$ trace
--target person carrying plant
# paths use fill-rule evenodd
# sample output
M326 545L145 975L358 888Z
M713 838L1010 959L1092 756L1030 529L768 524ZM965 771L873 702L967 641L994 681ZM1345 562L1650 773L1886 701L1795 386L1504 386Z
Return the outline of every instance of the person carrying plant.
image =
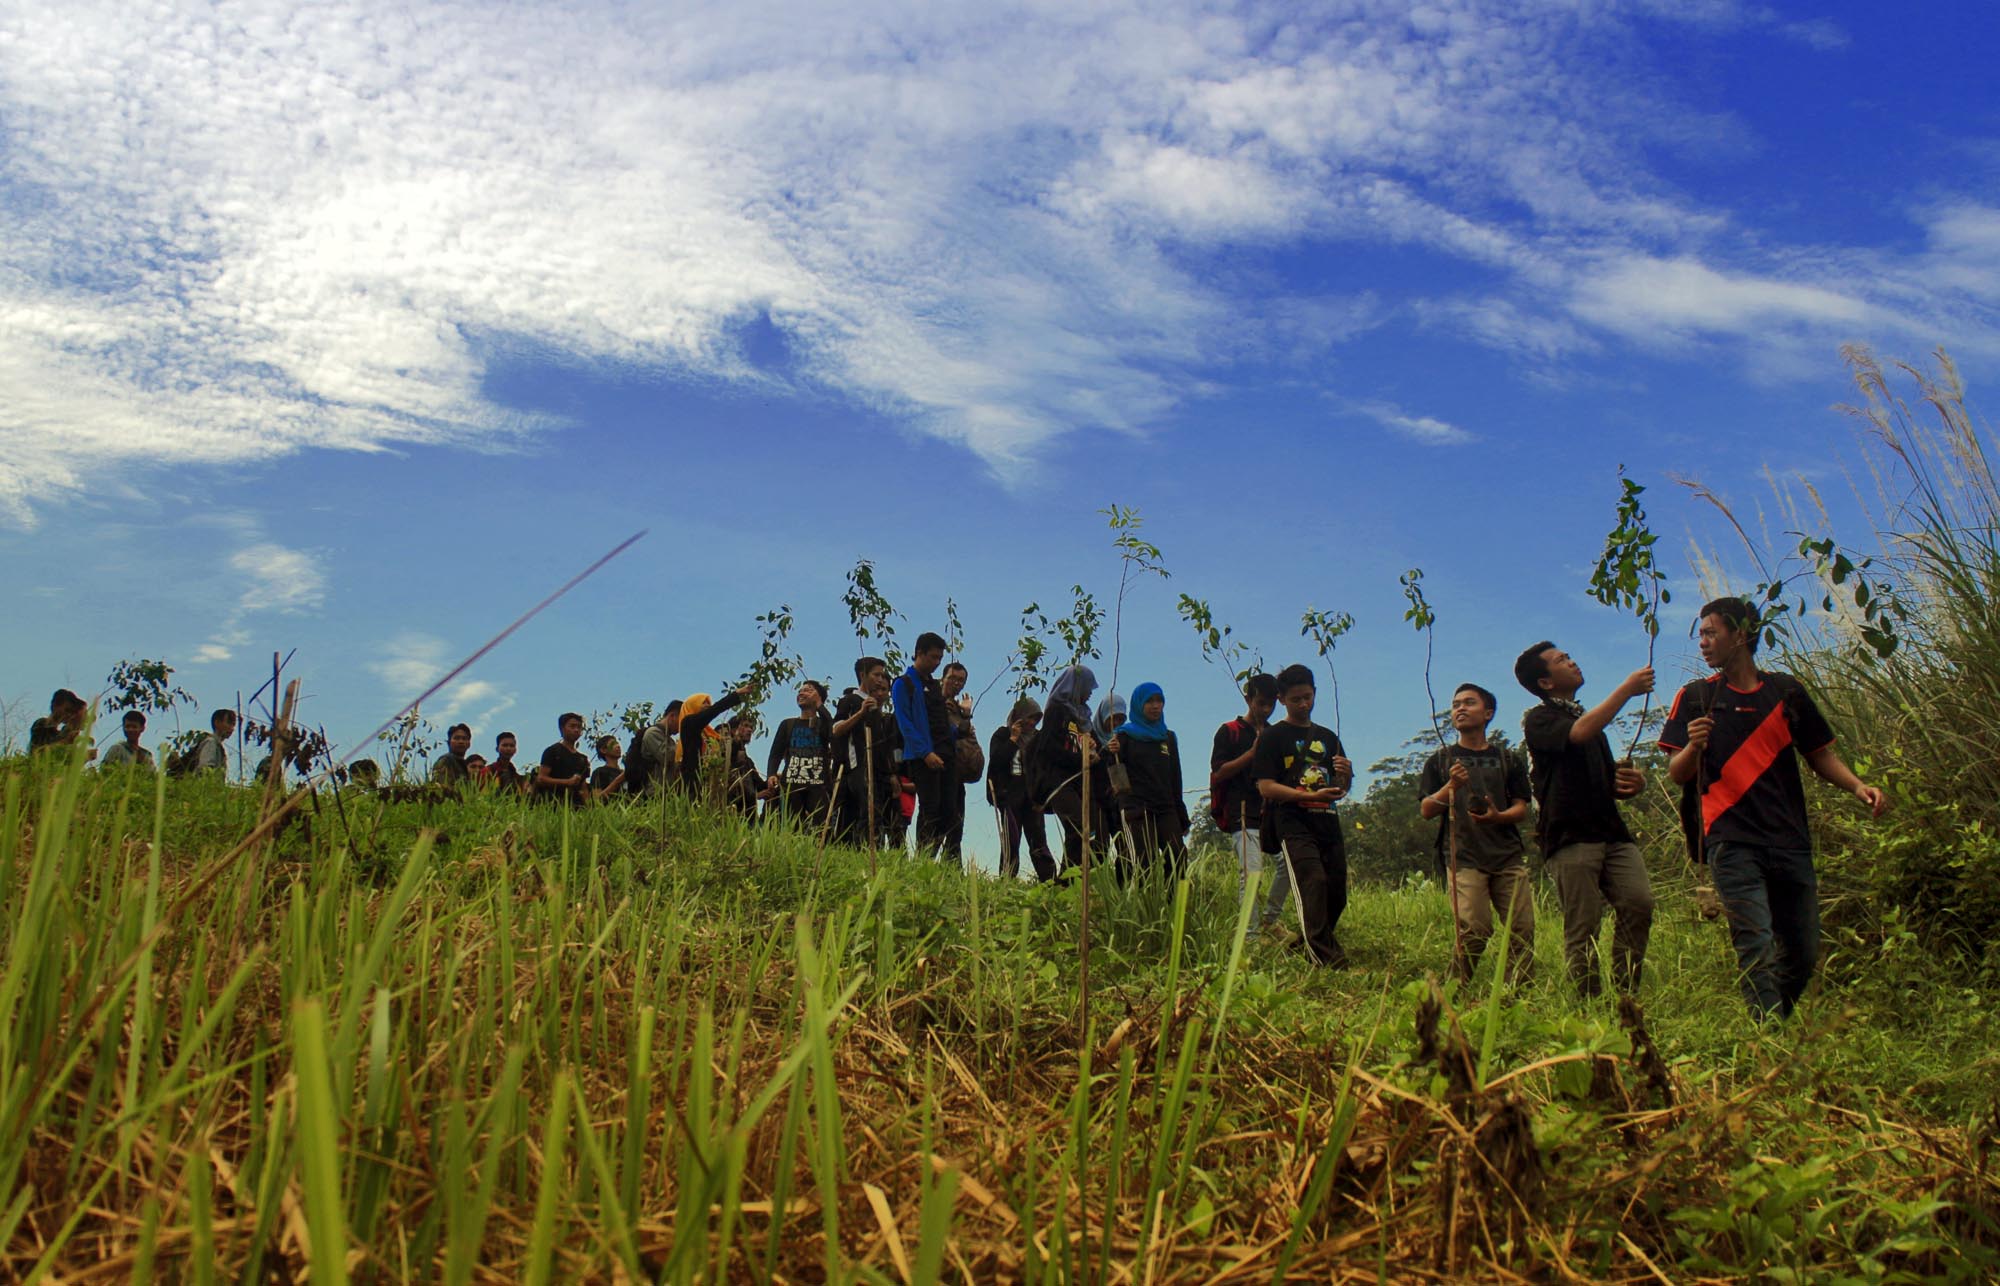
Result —
M1058 872L1047 841L1043 816L1030 799L1027 787L1026 756L1042 714L1040 705L1025 695L1010 710L1007 724L995 730L987 754L986 795L1001 818L999 872L1002 879L1011 880L1019 876L1019 851L1024 837L1035 874L1042 883L1055 879Z
M891 702L902 742L901 775L912 782L916 798L916 835L918 856L927 858L941 853L951 826L947 781L957 777L951 730L942 684L934 677L942 663L946 641L935 631L918 635L909 668L892 685Z
M757 770L748 748L758 728L758 717L754 712L744 711L732 717L727 724L728 750L728 764L725 797L729 806L747 820L754 823L757 819L759 803L777 795L778 784L774 779L768 782Z
M212 711L210 732L202 736L195 746L170 760L167 771L170 776L214 774L227 778L227 740L235 734L238 720L236 712L230 708Z
M1103 820L1107 790L1099 782L1102 763L1088 702L1098 683L1092 670L1077 664L1066 669L1051 686L1042 724L1026 754L1031 798L1038 799L1043 811L1057 818L1063 829L1065 850L1060 872L1065 874L1080 867L1087 836L1094 856L1102 852ZM1091 757L1093 773L1089 817L1085 818L1082 779L1086 752Z
M1890 806L1884 791L1863 782L1835 752L1833 732L1802 683L1789 675L1757 667L1758 615L1744 598L1722 597L1703 605L1699 618L1699 646L1703 659L1716 673L1685 685L1676 695L1658 743L1669 755L1668 772L1675 781L1697 791L1701 840L1696 852L1704 854L1728 921L1740 971L1739 988L1754 1017L1787 1018L1811 981L1818 953L1819 918L1816 875L1798 760L1801 754L1816 775L1859 800L1878 819Z
M560 739L546 748L541 757L532 785L532 796L539 801L560 802L575 806L588 800L590 768L589 759L576 747L585 727L581 714L566 712L559 716L558 725Z
M1523 985L1532 978L1534 959L1534 906L1519 824L1526 819L1532 788L1524 763L1488 739L1488 728L1497 711L1497 699L1489 690L1470 682L1459 684L1450 702L1450 718L1457 735L1457 744L1432 752L1421 770L1419 812L1426 819L1438 819L1437 862L1460 929L1454 966L1459 978L1468 981L1493 930L1496 907L1506 918L1510 934L1506 974L1511 984ZM1455 870L1446 862L1450 827L1457 827L1458 845Z
M1628 702L1654 688L1655 676L1651 666L1634 671L1595 707L1586 708L1575 699L1585 680L1578 662L1551 642L1542 641L1525 650L1514 663L1517 681L1539 701L1523 715L1524 740L1532 756L1531 783L1538 819L1537 833L1545 862L1553 877L1563 916L1565 958L1575 985L1586 999L1603 991L1597 938L1606 906L1614 915L1612 970L1614 987L1623 994L1637 991L1654 913L1654 899L1643 856L1618 808L1618 801L1635 797L1644 789L1644 774L1635 767L1616 763L1605 731Z
M1132 862L1141 878L1158 872L1170 880L1181 876L1187 860L1186 837L1191 822L1182 791L1183 775L1177 737L1164 722L1164 693L1159 684L1146 682L1134 689L1129 705L1130 715L1117 729L1112 746L1125 767L1128 790L1115 801L1122 812L1122 828L1131 850Z
M145 714L141 711L134 709L125 711L121 723L123 738L105 751L100 760L100 768L124 767L135 768L150 772L156 770L153 754L139 743L148 723Z
M856 686L845 693L837 706L832 732L836 770L840 778L839 825L842 842L858 847L881 840L895 830L890 815L895 797L894 777L900 746L897 719L887 708L890 686L887 663L879 657L863 656L855 662Z
M764 773L777 788L775 796L779 810L809 829L818 825L829 801L833 774L833 720L826 710L826 689L817 681L808 679L799 684L795 697L799 714L781 721L774 732Z
M1276 675L1279 699L1287 713L1260 733L1253 756L1252 776L1274 826L1298 905L1303 947L1316 963L1330 967L1343 967L1347 959L1335 932L1347 901L1347 869L1342 832L1334 808L1352 784L1353 769L1337 734L1312 720L1317 694L1312 667L1294 663Z

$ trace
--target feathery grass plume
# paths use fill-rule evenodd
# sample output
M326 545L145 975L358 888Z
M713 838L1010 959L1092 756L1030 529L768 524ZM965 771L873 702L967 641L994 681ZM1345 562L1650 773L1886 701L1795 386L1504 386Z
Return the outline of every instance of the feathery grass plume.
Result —
M1602 605L1620 608L1636 616L1647 635L1647 668L1653 668L1660 625L1659 610L1672 601L1654 551L1658 536L1650 529L1642 498L1647 488L1627 475L1622 463L1617 470L1622 489L1616 508L1616 524L1606 536L1602 550L1592 572L1587 592ZM1630 763L1646 730L1652 694L1647 692L1624 760Z

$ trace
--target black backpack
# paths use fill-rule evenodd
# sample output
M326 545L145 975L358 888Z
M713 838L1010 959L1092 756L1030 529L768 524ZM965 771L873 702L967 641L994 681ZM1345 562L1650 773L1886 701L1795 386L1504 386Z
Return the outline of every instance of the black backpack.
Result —
M201 751L209 737L205 735L168 758L165 768L166 775L171 778L187 777L193 774L197 769Z
M652 760L645 755L643 747L645 735L648 729L642 727L630 740L623 763L624 771L624 787L627 792L635 795L643 793L650 785L654 766Z

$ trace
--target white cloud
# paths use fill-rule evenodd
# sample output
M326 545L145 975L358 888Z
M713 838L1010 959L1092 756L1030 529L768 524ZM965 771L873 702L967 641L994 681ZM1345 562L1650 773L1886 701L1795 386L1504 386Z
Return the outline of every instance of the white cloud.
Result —
M1394 405L1385 403L1365 403L1354 408L1361 414L1423 446L1438 447L1466 445L1478 440L1477 436L1464 428L1433 416L1412 414Z
M1418 245L1490 272L1540 349L1570 343L1547 318L1573 297L1576 317L1616 332L1740 330L1746 318L1874 316L1863 297L1737 265L1703 268L1687 256L1728 222L1649 174L1644 149L1678 113L1606 51L1632 41L1621 5L1445 0L1414 9L1391 0L1338 0L1314 22L1275 2L921 5L885 0L843 5L636 6L245 0L228 8L41 0L0 12L0 204L0 517L32 523L32 504L128 461L251 461L305 448L382 449L413 443L504 445L552 427L483 396L491 347L519 339L574 357L735 380L797 380L886 410L1015 473L1051 438L1082 427L1141 432L1201 385L1200 367L1281 326L1283 286L1217 279L1230 247L1243 241ZM1689 7L1634 0L1639 12L1722 27L1771 23L1768 13L1719 0ZM793 369L758 371L737 340L745 323L766 318L788 337ZM1683 301L1663 316L1640 296L1664 275ZM1464 320L1483 339L1502 328L1490 311Z
M270 613L296 616L316 611L325 603L326 577L320 556L264 540L238 549L228 559L230 580L241 587L235 602L210 637L192 656L195 663L229 660L252 636L245 623L253 616Z
M1870 316L1870 306L1857 297L1818 286L1721 272L1691 258L1663 259L1636 257L1615 261L1579 281L1570 303L1571 310L1582 319L1643 341L1679 339L1706 332L1740 333L1763 327L1795 325L1857 327Z
M447 671L455 659L444 639L420 632L408 631L396 635L377 648L377 658L368 663L368 669L381 679L391 696L402 702L418 696ZM516 695L489 680L462 678L446 686L424 709L432 720L454 721L461 719L481 726L516 704Z

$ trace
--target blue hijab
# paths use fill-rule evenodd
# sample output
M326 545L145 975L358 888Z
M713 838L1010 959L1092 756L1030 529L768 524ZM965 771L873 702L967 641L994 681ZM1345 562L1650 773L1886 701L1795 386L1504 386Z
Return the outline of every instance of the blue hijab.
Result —
M1147 681L1134 689L1130 702L1130 711L1127 720L1120 730L1120 736L1137 740L1160 742L1166 739L1170 731L1162 718L1158 721L1147 721L1143 713L1148 702L1156 697L1165 700L1161 686Z

